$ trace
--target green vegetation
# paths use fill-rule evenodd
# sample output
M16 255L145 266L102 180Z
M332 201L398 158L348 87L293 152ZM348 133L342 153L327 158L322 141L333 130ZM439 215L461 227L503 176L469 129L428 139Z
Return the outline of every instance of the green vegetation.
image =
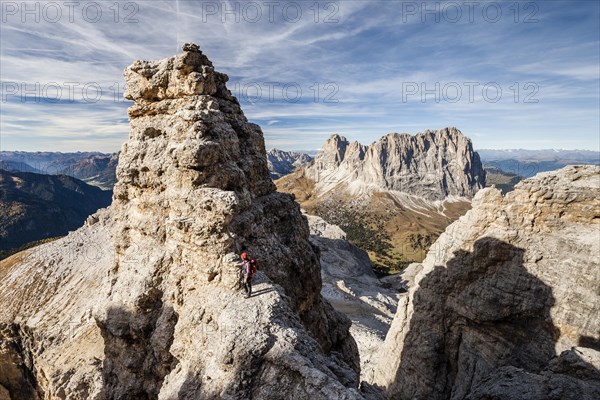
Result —
M358 247L366 251L369 251L384 255L388 255L388 253L392 248L389 235L385 232L382 220L378 221L364 213L360 213L355 210L351 210L320 205L316 208L315 213L329 223L337 225L346 232L348 240Z
M426 254L431 246L435 241L437 239L437 235L433 235L430 233L418 233L416 234L412 233L408 236L408 240L412 249L415 251L421 250L422 254Z
M431 245L433 241L431 234L427 233L424 235L420 233L416 234L412 233L409 236L410 245L414 251L419 249L423 250L427 250Z
M381 278L382 277L398 273L407 267L412 261L404 260L402 254L399 254L399 256L396 256L391 259L385 259L381 262L378 262L372 259L372 268L376 275Z
M386 221L379 217L352 209L321 204L315 208L314 213L324 219L329 223L337 225L347 233L347 240L359 248L369 253L372 263L374 272L379 276L383 276L400 272L414 260L408 260L403 254L396 251L393 245L391 236L387 231L385 225Z

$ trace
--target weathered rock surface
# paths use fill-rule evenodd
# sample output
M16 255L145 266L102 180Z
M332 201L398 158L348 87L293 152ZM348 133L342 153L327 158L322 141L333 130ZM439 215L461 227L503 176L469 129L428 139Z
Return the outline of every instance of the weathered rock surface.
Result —
M495 189L483 189L473 199L473 209L449 227L433 246L406 297L400 300L397 313L380 354L380 361L375 369L367 372L370 381L385 389L389 398L434 400L441 399L484 399L579 400L600 398L600 197L600 168L591 166L571 166L555 172L544 173L520 183L504 197Z
M348 242L344 231L334 225L329 224L319 217L307 215L311 234L311 242L320 249L321 274L323 282L322 296L332 304L335 309L343 313L351 319L352 323L350 331L357 343L360 354L361 370L369 366L375 350L382 345L396 311L400 291L382 283L373 272L370 260L367 253ZM400 277L390 277L400 282Z
M187 44L182 54L156 62L138 61L126 69L127 98L135 102L129 109L131 133L120 154L112 206L91 217L84 227L55 242L26 251L4 260L0 266L0 394L10 393L11 399L255 399L358 399L359 360L356 344L348 332L350 321L322 300L319 256L310 244L308 224L290 195L276 193L268 171L261 129L246 120L237 101L225 86L227 76L216 71L197 45ZM238 272L236 254L243 250L260 260L261 267L255 286L255 295L247 300L237 288Z
M477 153L473 151L471 141L456 128L446 128L439 131L428 131L414 135L396 133L387 135L368 146L355 142L348 142L346 138L337 134L330 137L311 165L306 168L307 176L315 181L317 191L322 194L334 188L340 191L340 186L353 193L367 193L371 191L392 190L431 200L443 200L449 196L464 197L472 197L477 191L485 186L485 173Z
M267 162L269 170L273 179L277 179L283 176L292 173L297 168L309 163L313 158L306 154L298 152L290 152L277 149L271 149L267 151Z

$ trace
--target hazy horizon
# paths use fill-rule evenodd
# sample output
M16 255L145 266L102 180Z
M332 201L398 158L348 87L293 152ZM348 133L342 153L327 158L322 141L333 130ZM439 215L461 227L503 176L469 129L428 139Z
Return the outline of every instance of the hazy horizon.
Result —
M483 148L478 148L474 147L474 152L485 151L502 151L506 152L511 151L544 152L546 151L563 152L587 152L600 154L600 150L578 149L559 149L553 148L537 149L515 148L503 148L499 149ZM0 152L14 152L37 153L61 153L65 154L72 153L96 153L106 155L114 154L120 151L120 149L113 151L81 151L75 150L75 151L49 150L32 150L6 149L2 148ZM278 147L274 147L266 145L265 148L267 151L275 149L290 152L304 153L307 154L318 152L322 149L321 147L312 149L283 149ZM353 141L349 138L346 138L350 141ZM361 143L365 145L370 143Z

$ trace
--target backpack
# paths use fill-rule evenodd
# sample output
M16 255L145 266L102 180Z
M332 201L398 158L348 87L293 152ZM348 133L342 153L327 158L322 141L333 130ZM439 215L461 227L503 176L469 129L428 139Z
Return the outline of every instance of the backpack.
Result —
M253 259L250 262L250 276L252 276L257 273L258 264L257 260Z

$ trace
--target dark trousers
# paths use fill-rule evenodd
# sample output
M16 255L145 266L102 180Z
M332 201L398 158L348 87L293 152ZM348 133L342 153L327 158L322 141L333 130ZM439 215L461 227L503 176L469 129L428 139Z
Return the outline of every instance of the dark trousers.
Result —
M252 292L252 277L250 276L246 276L248 277L244 277L243 286L248 296L250 296Z

